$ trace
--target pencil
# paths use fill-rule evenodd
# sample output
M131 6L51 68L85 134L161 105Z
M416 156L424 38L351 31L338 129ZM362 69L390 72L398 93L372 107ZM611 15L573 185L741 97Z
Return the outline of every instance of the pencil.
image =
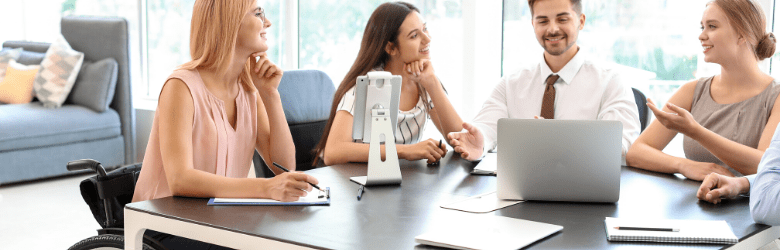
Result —
M673 228L656 228L636 227L614 227L614 229L621 230L629 230L648 231L656 231L675 232L679 232L679 229Z

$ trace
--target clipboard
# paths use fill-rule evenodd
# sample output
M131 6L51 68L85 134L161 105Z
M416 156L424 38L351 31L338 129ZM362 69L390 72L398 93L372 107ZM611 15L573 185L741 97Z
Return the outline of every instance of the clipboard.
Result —
M326 186L324 192L310 192L308 196L302 197L297 201L289 202L285 202L269 199L232 198L211 198L206 205L213 206L329 206L331 201L330 196L330 188ZM321 193L324 196L319 197Z

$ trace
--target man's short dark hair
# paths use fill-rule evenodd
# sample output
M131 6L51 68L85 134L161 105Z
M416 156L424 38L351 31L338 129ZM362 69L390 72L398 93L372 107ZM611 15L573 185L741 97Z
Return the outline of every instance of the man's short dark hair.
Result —
M572 7L573 10L578 14L582 14L582 7L581 0L570 0ZM540 1L538 0L528 0L528 4L532 14L533 14L533 6L535 2Z

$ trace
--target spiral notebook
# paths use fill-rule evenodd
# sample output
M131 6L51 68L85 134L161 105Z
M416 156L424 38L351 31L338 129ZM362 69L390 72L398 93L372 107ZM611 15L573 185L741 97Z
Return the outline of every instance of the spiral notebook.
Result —
M730 227L725 221L691 220L667 220L645 219L630 219L606 217L605 222L606 233L608 241L633 241L650 242L673 243L712 244L733 244L738 243L738 239L735 235ZM616 229L616 227L634 227L660 229L675 229L672 231L625 230Z

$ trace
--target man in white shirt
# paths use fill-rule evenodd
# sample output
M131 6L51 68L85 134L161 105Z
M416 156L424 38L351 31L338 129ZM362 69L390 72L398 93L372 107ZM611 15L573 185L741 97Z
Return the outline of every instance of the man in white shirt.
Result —
M586 19L582 11L580 0L528 0L532 15L532 22L538 42L544 48L543 59L537 64L503 77L471 124L463 123L465 131L448 134L448 138L455 151L463 158L470 160L480 159L488 149L495 147L497 136L497 121L501 118L530 119L537 118L579 120L616 120L623 123L622 158L625 163L625 154L640 132L639 117L632 90L615 71L596 64L580 53L576 43L579 31L583 29Z

